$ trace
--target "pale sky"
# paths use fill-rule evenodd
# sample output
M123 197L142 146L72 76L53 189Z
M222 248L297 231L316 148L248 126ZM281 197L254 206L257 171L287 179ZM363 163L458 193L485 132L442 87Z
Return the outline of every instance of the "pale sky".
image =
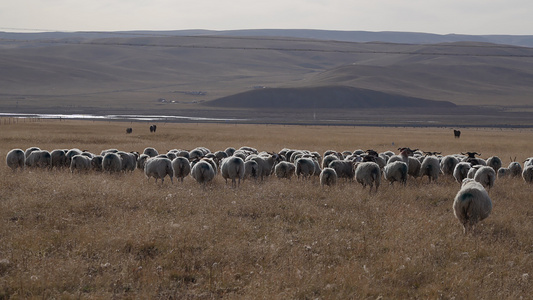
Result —
M0 0L0 31L112 31L135 30L171 30L194 29L222 30L241 29L312 29L360 31L396 31L419 32L442 34L496 34L533 35L533 1L529 0L368 0L270 0L266 1L244 0L191 0L187 1L155 0Z

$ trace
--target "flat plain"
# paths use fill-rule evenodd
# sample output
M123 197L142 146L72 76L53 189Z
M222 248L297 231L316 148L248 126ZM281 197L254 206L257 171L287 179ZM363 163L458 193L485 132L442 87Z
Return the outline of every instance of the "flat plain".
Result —
M452 203L460 184L442 175L437 182L429 184L427 178L410 178L406 186L382 184L374 194L353 181L340 181L337 186L326 188L320 186L317 179L288 181L271 177L262 182L248 180L233 189L218 175L212 183L203 187L189 177L182 183L166 181L162 184L147 179L141 171L115 175L96 173L79 174L64 170L27 169L13 172L4 162L0 166L0 299L211 299L215 298L248 299L397 299L416 298L447 299L529 299L533 293L533 187L519 178L499 179L489 193L494 207L491 215L466 236L453 214ZM262 151L277 151L287 148L313 151L371 149L381 152L406 147L451 154L476 150L485 158L496 155L507 165L511 159L521 162L532 155L532 129L464 129L460 139L455 139L451 128L249 125L158 123L157 134L149 133L149 123L0 119L0 154L3 158L10 149L36 146L46 150L78 148L96 153L109 148L138 152L149 146L163 152L176 148L189 150L202 145L214 151L232 147L250 146ZM125 134L126 127L133 127L133 134Z

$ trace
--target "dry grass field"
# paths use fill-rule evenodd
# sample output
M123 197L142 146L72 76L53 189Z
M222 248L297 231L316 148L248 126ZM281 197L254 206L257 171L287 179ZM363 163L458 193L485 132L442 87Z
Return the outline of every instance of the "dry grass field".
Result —
M531 299L533 292L533 188L521 179L497 180L490 192L494 207L491 215L466 236L453 214L452 203L460 185L442 175L436 183L428 184L427 179L409 179L406 187L390 186L383 181L377 193L370 193L355 182L341 182L333 188L321 188L316 178L308 181L268 179L263 182L246 181L234 190L218 175L210 185L202 188L190 176L182 183L148 181L140 171L117 175L96 173L72 174L66 170L28 170L12 172L3 161L0 168L0 299L211 299L215 298L252 299ZM451 128L398 128L285 126L209 124L158 124L157 134L151 134L146 123L67 121L54 120L34 122L20 120L16 123L0 122L0 154L3 158L10 149L37 146L43 149L78 148L97 153L109 147L138 152L151 145L161 152L175 148L190 149L202 145L214 151L232 147L251 146L259 150L278 151L285 147L323 152L329 149L341 151L372 148L378 151L394 150L402 146L450 154L467 151L478 151L486 158L497 154L507 165L511 156L521 162L533 154L533 130L465 129L460 139L454 139ZM125 127L133 127L133 134L125 134Z

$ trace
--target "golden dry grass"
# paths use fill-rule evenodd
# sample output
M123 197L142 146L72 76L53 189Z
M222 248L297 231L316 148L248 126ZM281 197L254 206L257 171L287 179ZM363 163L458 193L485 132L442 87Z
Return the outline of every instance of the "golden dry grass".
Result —
M98 174L72 174L67 171L28 170L13 172L3 163L0 167L0 299L53 298L210 299L214 298L273 299L374 299L378 298L483 299L529 299L533 293L533 206L532 187L517 179L498 180L490 192L494 205L492 215L477 226L474 233L465 236L451 209L459 184L441 176L437 184L428 184L427 179L409 180L407 187L393 187L383 184L378 192L370 194L355 182L342 182L334 188L321 188L316 180L306 181L269 179L262 183L247 181L235 190L228 187L220 176L204 189L190 177L182 184L148 182L140 171L120 175ZM16 124L0 125L0 153L3 158L10 149L36 146L48 150L76 147L98 153L107 148L142 151L147 145L163 151L175 148L189 149L202 145L214 151L230 147L251 146L260 150L277 151L285 147L323 152L328 149L348 150L373 148L379 152L404 146L447 154L468 151L481 152L484 157L499 155L507 165L510 155L520 161L531 155L532 130L464 130L461 139L454 139L451 129L274 126L256 125L158 124L157 134L150 134L146 123L61 121L20 122ZM133 127L133 134L125 135L125 127Z

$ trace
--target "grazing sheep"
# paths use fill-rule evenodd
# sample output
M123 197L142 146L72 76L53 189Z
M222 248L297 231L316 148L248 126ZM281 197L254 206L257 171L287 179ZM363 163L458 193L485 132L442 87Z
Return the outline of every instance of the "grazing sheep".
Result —
M103 161L103 156L99 155L95 155L91 160L91 168L92 170L100 172L103 171L102 163Z
M324 157L322 161L322 167L324 168L328 167L331 162L335 160L340 160L340 158L336 155L333 154L329 154L325 156Z
M468 170L467 178L474 179L474 177L476 173L482 165L474 165L472 166L471 167L469 171Z
M31 148L27 148L25 151L25 159L29 158L27 157L32 153L30 152L42 150L40 148L36 147L29 147Z
M144 154L141 154L137 160L137 162L136 164L138 169L143 170L144 172L144 167L147 159L152 158L148 155L143 153Z
M183 182L185 177L189 175L191 171L191 167L189 162L187 158L179 156L172 160L172 167L174 172L174 176L180 181Z
M152 125L150 125L149 129L151 133L155 133L157 128L158 127L154 124Z
M315 171L315 164L313 159L305 157L304 157L297 159L295 163L295 174L297 175L298 179L300 179L300 175L305 179L310 177L314 175Z
M462 183L465 178L467 178L471 166L469 163L465 162L459 162L455 167L454 169L453 176L459 184L463 184Z
M425 157L421 165L420 173L420 177L427 176L429 180L430 184L433 181L437 181L440 173L440 166L439 159L435 156L431 155Z
M155 148L151 147L147 147L143 150L143 154L145 154L149 156L150 157L155 157L160 154L158 152Z
M459 162L459 161L455 156L451 155L446 155L448 156L444 156L440 162L440 168L443 174L446 175L452 176L455 169L455 167Z
M221 168L221 175L225 180L227 185L227 179L231 179L232 183L232 187L236 187L240 185L240 181L244 178L244 161L238 157L232 156L222 160L220 170Z
M133 153L123 152L125 151L120 151L116 153L121 157L122 161L122 171L134 171L137 165L137 161L136 157Z
M323 169L320 173L319 177L321 186L326 186L324 185L331 186L336 185L337 181L337 175L336 171L332 168L327 167Z
M102 169L106 172L113 173L120 172L122 169L122 161L121 157L117 154L112 152L107 152L109 153L104 154L102 162Z
M355 168L356 166L355 173L355 178L358 183L362 184L364 189L368 184L370 187L370 193L372 190L372 188L375 184L375 189L377 193L381 180L381 172L380 168L378 164L373 162L362 162L360 163L356 163Z
M502 167L498 169L497 174L497 178L500 179L508 177L512 176L511 175L511 169Z
M194 165L191 170L191 176L200 184L205 184L213 180L215 176L215 171L210 163L206 161L202 160L201 160L194 164Z
M502 167L502 162L500 158L496 156L491 156L493 157L489 157L486 162L487 166L489 166L493 168L495 172L499 171L497 170Z
M153 157L148 159L145 164L144 172L147 178L154 177L156 184L158 179L161 179L161 182L163 185L164 179L168 174L172 183L173 183L174 172L172 166L170 159L166 158Z
M347 180L353 180L355 173L354 165L352 161L338 160L338 159L329 163L328 168L330 168L334 169L338 178L343 178Z
M496 176L496 173L492 167L488 166L481 166L475 174L474 176L474 180L480 183L486 188L491 189L489 188L493 187Z
M529 184L533 183L533 165L527 165L529 166L525 167L522 173L522 176L525 182Z
M280 178L285 178L290 180L295 173L296 169L296 168L295 164L285 161L280 161L274 168L274 173L277 178L282 179Z
M490 215L492 208L492 202L485 188L479 183L472 179L465 179L462 183L461 189L460 189L455 197L453 204L454 215L459 221L463 225L464 233L465 234L479 222L486 218Z
M65 150L61 149L56 149L50 152L51 158L51 167L54 168L54 167L59 168L67 167L67 159Z
M108 149L106 150L102 150L100 154L101 156L105 156L105 154L110 153L116 153L120 151L117 149Z
M386 165L383 170L384 175L385 179L389 181L392 186L395 181L397 181L404 185L405 186L407 181L408 171L408 167L406 163L402 161L396 161Z
M82 172L86 172L90 170L91 166L91 158L88 157L80 154L81 155L76 155L71 158L70 169L71 173L73 173L77 169L78 173Z
M236 149L232 147L229 147L227 148L223 151L227 154L228 158L229 156L233 156L234 152L235 154Z
M259 175L262 181L263 180L265 176L266 177L270 176L272 172L274 165L276 161L279 157L279 155L275 154L274 155L276 156L270 155L272 154L262 155L253 154L247 157L246 156L246 160L255 160L259 166Z
M409 156L408 159L408 175L413 177L416 178L420 176L421 163L417 158Z
M245 174L243 179L252 178L255 180L257 180L260 176L260 172L259 168L260 168L256 161L252 160L249 160L244 162L245 170Z
M36 167L47 168L51 167L51 156L49 152L45 150L35 150L37 151L32 151L25 160L25 165L29 167Z
M82 153L82 151L76 148L74 148L69 150L65 153L67 161L67 166L70 166L72 157L76 155L81 155Z
M6 160L7 166L11 168L14 172L17 168L24 169L25 159L24 151L21 149L11 149L6 156Z
M512 177L516 177L520 176L522 172L522 168L520 164L521 163L515 162L511 162L508 167L508 168L510 171L510 176Z

